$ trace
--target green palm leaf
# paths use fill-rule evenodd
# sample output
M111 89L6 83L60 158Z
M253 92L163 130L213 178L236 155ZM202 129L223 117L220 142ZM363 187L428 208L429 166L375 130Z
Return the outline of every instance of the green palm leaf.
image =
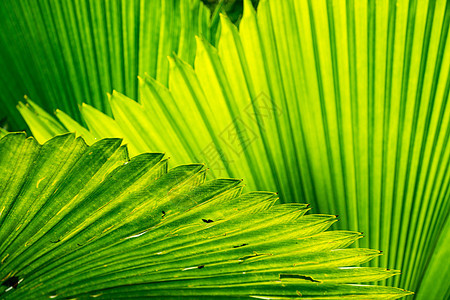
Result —
M168 63L166 57L174 52L187 61L192 62L195 54L195 35L200 34L210 40L214 40L214 25L210 19L210 11L198 0L119 0L115 1L97 0L82 1L28 0L3 0L0 5L0 65L3 71L0 75L2 109L0 113L2 119L6 113L13 128L24 126L23 121L15 108L17 101L26 94L30 96L47 110L62 109L81 121L77 105L84 101L106 112L110 111L104 92L114 88L133 97L137 97L136 75L146 73L165 83L168 75Z
M361 237L361 233L346 231L325 231L337 220L335 215L304 215L309 206L301 204L274 205L278 198L276 194L267 192L242 193L242 180L228 179L205 181L205 171L202 164L183 165L170 169L162 153L146 153L130 159L120 139L104 139L90 146L72 134L57 136L41 146L32 138L26 138L25 134L13 133L0 139L0 171L4 179L0 183L0 276L2 284L0 295L2 299L46 299L89 298L110 299L154 297L168 299L254 297L283 299L302 295L309 298L333 299L338 298L372 298L395 299L411 293L396 288L348 283L376 281L398 274L398 271L377 268L351 267L365 262L379 255L380 251L360 248L343 249Z
M195 70L178 57L172 58L168 89L148 76L140 79L140 104L116 92L109 98L115 121L87 105L83 106L82 113L90 129L89 133L60 111L56 114L65 127L56 132L76 131L92 142L99 137L124 137L133 155L144 152L170 150L177 163L206 161L213 177L245 177L250 188L278 190L286 201L310 202L323 213L337 212L345 217L342 226L367 233L369 238L361 241L360 245L388 250L389 255L373 261L376 266L394 265L407 273L390 283L417 290L425 274L440 276L442 271L431 258L448 249L448 243L440 242L449 232L448 219L450 203L448 194L449 132L450 52L448 48L450 10L446 1L261 1L257 15L248 1L238 30L223 16L217 50L198 37ZM47 135L42 141L54 134L33 125L34 120L51 117L22 105L21 110L35 135ZM447 290L447 285L429 282L421 288L437 290L442 296ZM39 121L41 127L47 123Z

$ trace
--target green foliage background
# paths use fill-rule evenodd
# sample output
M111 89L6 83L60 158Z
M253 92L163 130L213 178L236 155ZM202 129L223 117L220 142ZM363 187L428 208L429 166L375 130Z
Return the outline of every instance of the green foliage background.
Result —
M211 14L199 1L163 2L154 1L110 2L117 4L109 8L99 2L70 7L74 2L53 6L50 0L42 4L5 2L1 27L8 28L1 36L3 58L0 63L12 71L3 74L2 83L5 93L2 97L14 126L24 126L12 106L26 92L43 110L28 100L29 106L21 105L20 110L38 140L44 142L56 134L72 130L84 136L89 144L103 137L124 137L132 155L150 151L168 151L176 163L207 162L213 178L226 176L244 178L251 189L280 191L284 202L309 202L323 213L338 213L344 218L340 228L363 231L368 238L360 242L360 246L384 249L388 255L372 261L373 266L392 266L403 270L404 275L387 283L418 291L418 298L441 297L450 294L445 279L450 270L438 263L449 255L449 154L448 148L450 111L448 104L450 87L449 4L445 1L261 1L256 14L247 0L243 18L237 17L239 2L231 3L232 20L239 23L238 31L225 16L219 25L218 10ZM57 108L63 109L57 112L58 121L46 113ZM83 101L94 106L82 106L80 114L75 104ZM103 93L114 89L122 93L114 92L107 101ZM105 46L110 41L119 41L119 48ZM211 147L214 160L203 153ZM224 134L238 141L232 146ZM270 113L261 113L261 101ZM30 16L23 23L20 15Z
M130 1L61 1L47 0L41 1L27 0L23 1L5 0L0 4L0 57L0 68L7 71L0 74L0 82L3 89L0 98L3 104L2 116L7 116L11 129L25 129L24 124L15 107L18 99L22 99L24 95L29 95L39 104L51 111L57 108L63 109L79 121L81 120L77 104L84 102L91 104L109 114L110 109L106 102L105 92L115 89L137 98L137 85L136 76L145 72L165 83L168 75L168 65L167 56L175 53L192 63L195 53L195 35L201 35L210 40L214 38L210 28L210 11L199 1L182 0Z

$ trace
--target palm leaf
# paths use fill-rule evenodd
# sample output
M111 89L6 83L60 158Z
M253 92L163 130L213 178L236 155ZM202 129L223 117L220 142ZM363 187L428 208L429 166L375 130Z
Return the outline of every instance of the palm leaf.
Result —
M4 71L0 74L0 86L2 90L0 97L2 104L1 118L7 113L10 125L16 128L24 126L23 121L15 108L16 102L26 94L31 97L48 111L60 108L70 113L76 120L81 121L77 105L84 101L106 112L110 110L103 92L114 88L133 97L137 97L136 75L147 73L164 83L167 79L168 65L166 57L174 52L192 63L195 53L195 42L194 35L200 34L213 42L215 36L209 10L198 0L123 0L111 1L101 0L77 1L71 0L67 1L3 0L0 5L0 65Z
M261 1L256 14L248 0L239 31L223 16L217 49L213 48L202 38L198 38L195 70L178 57L172 58L168 89L148 76L140 79L140 104L116 92L109 98L115 121L87 105L83 106L82 113L90 129L89 138L124 137L132 155L144 152L171 149L169 155L177 158L177 163L205 161L213 176L245 177L250 189L279 190L284 201L305 201L311 203L323 213L337 212L345 218L340 227L366 232L370 238L361 241L360 245L388 250L389 255L372 261L372 265L381 266L393 265L404 270L406 274L389 283L415 290L420 286L423 275L440 276L441 270L432 259L448 247L437 239L449 233L449 226L444 226L449 214L449 127L450 53L448 47L450 12L447 1L306 1ZM64 114L57 111L57 116L68 130L88 134ZM432 289L443 295L448 286L428 281L423 290ZM22 113L30 125L38 115L30 109L21 108ZM40 134L41 129L31 127L33 133Z
M278 198L276 194L267 192L242 193L242 180L220 179L205 182L205 170L202 164L183 165L170 169L162 153L146 153L130 159L120 139L104 139L90 146L72 134L60 135L42 145L20 133L11 133L0 139L0 170L5 180L0 182L0 276L2 284L1 299L46 299L89 298L110 299L155 297L168 299L212 297L256 297L281 299L301 295L310 298L372 298L395 299L411 293L392 287L352 284L379 280L398 274L398 271L377 268L353 267L380 255L380 251L360 248L343 249L361 237L361 233L346 231L325 231L337 220L335 215L304 215L309 206L301 204L274 205Z

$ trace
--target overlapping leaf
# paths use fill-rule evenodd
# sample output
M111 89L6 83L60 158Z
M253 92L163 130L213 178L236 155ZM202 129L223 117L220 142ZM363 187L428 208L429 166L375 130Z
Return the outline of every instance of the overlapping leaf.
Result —
M94 297L100 299L142 298L179 299L254 297L283 299L302 295L308 298L374 298L393 299L408 295L407 291L389 287L353 284L381 280L399 272L378 268L353 267L378 256L380 251L355 248L343 249L361 237L360 233L345 231L325 231L337 220L335 215L304 215L308 208L302 204L275 204L278 195L267 192L242 193L242 180L224 179L205 181L205 171L202 164L182 165L169 170L164 154L146 153L129 159L125 148L119 139L104 139L90 146L72 134L57 136L41 146L32 138L13 133L7 135L0 140L0 222L0 276L2 284L1 299L82 299Z
M132 154L169 149L178 162L206 162L213 176L245 177L250 188L279 190L286 200L311 203L323 213L336 212L344 216L343 227L366 232L370 238L361 241L361 245L388 250L389 255L372 263L381 266L393 265L407 274L393 282L414 290L419 287L424 276L439 277L450 272L431 259L448 248L444 240L450 229L447 223L450 206L448 188L450 181L448 170L449 161L450 111L449 107L450 73L449 33L450 11L448 1L304 1L261 1L256 14L248 2L238 31L226 18L222 18L221 36L216 50L199 37L194 69L177 57L171 59L169 90L149 77L140 79L140 104L114 92L110 100L115 121L87 105L82 108L83 116L90 129L90 134L61 112L56 113L67 129L82 134L92 141L96 138L113 136L125 138ZM32 110L21 109L35 134L49 134L32 124L36 116ZM441 295L446 293L447 285L428 282L423 290L437 290Z

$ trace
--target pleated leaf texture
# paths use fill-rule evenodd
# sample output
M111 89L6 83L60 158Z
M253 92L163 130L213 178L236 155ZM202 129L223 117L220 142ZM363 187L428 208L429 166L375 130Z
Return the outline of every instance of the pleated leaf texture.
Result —
M163 82L167 81L169 65L166 57L174 52L187 61L192 62L195 54L195 35L201 35L213 42L215 35L215 27L210 17L211 13L200 0L89 0L85 1L71 0L1 0L0 5L0 65L2 70L0 80L2 109L0 111L0 118L7 117L10 128L25 129L24 124L15 107L19 98L28 95L49 111L60 108L68 112L80 122L78 104L86 102L105 112L110 112L104 92L115 89L135 98L138 94L136 76L145 72Z
M443 268L438 259L450 254L449 191L449 162L450 111L449 107L450 73L449 27L450 15L449 1L323 1L275 1L265 0L260 2L256 13L249 1L245 2L244 14L238 29L224 16L221 20L221 32L216 49L203 38L197 38L195 69L177 56L170 58L170 71L168 88L146 75L140 78L140 100L136 102L115 91L109 98L114 120L86 104L81 110L89 131L60 111L56 112L59 122L31 102L27 106L21 105L20 110L38 140L45 141L56 133L75 131L91 143L102 137L123 137L133 155L148 151L170 150L177 163L205 162L210 169L212 177L245 177L249 188L280 191L283 201L309 202L322 213L337 213L344 216L340 227L367 233L368 238L359 242L361 246L386 250L389 254L371 261L373 266L394 266L403 270L406 274L388 283L416 290L421 286L425 300L447 294L450 268Z
M378 268L355 267L381 254L378 250L354 248L344 249L361 237L360 233L348 231L325 231L338 219L333 215L304 215L310 209L305 204L275 204L279 196L269 192L242 193L242 180L220 179L205 182L205 170L202 164L181 165L168 170L168 160L162 153L145 153L129 159L126 147L121 145L121 139L103 139L90 146L73 134L60 135L42 145L20 133L11 133L0 139L0 168L3 179L0 183L0 276L2 284L1 299L120 299L124 298L193 299L243 298L284 299L302 296L311 299L371 298L394 299L411 293L404 290L374 285L350 284L376 281L398 274L398 271Z

